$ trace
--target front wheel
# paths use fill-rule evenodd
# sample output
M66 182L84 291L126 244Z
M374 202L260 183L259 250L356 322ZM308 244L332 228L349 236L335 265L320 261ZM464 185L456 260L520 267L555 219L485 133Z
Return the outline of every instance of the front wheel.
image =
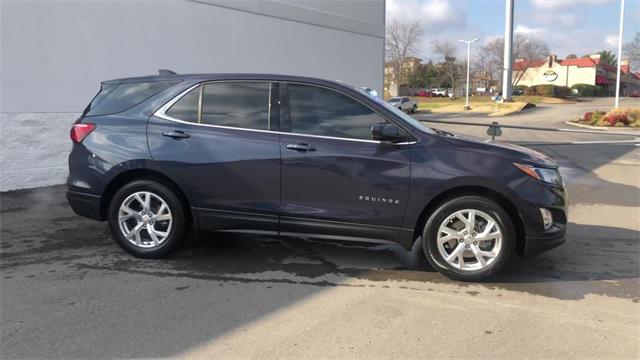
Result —
M428 260L433 267L448 277L458 280L467 281L479 281L485 279L495 273L511 259L515 250L516 236L514 226L509 216L501 206L491 199L477 196L464 196L447 201L436 209L429 218L423 231L423 249Z
M134 256L145 258L158 258L167 254L181 243L185 233L186 227L185 211L183 205L173 191L161 183L149 180L138 180L127 184L117 191L109 205L108 218L111 232L120 246Z
M411 113L416 113L417 109L417 105L413 105L412 110L411 108Z

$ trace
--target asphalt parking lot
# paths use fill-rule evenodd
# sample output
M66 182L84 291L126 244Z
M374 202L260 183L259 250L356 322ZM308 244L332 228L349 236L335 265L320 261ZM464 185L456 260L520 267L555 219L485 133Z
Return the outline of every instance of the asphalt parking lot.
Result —
M554 358L640 358L640 147L627 144L585 145L537 146L563 166L571 201L567 244L532 259L517 260L489 283L474 284L451 281L428 268L418 247L409 253L394 245L318 241L308 239L240 236L221 236L190 244L167 260L138 260L124 253L110 238L106 224L74 216L65 201L63 185L0 194L0 358L148 358L152 357L209 358ZM598 102L589 104L545 106L533 111L498 120L502 123L522 123L537 126L560 126L569 113L581 113L584 108L601 106ZM601 139L600 135L544 134L509 131L503 138L510 141L547 141ZM486 129L449 126L445 128L481 136ZM436 115L418 114L417 119L432 119ZM460 117L443 114L440 119ZM496 119L468 118L488 122Z

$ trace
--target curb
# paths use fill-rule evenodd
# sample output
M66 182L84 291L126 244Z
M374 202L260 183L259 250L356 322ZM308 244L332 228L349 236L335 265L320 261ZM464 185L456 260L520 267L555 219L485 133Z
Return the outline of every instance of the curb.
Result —
M577 127L595 130L615 131L626 130L638 132L638 135L640 135L640 128L626 127L605 127L582 124L570 121L564 121L565 124Z

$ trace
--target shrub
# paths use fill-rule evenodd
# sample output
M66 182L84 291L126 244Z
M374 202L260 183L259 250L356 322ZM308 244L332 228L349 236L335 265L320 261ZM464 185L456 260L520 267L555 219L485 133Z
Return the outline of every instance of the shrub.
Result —
M587 123L591 123L592 119L591 120L593 112L586 112L582 120Z
M531 96L536 95L536 86L532 86L530 87L526 87L523 91L525 96Z
M554 89L554 96L558 97L563 98L569 97L571 94L571 90L569 87L563 86L556 86Z
M571 95L571 89L567 87L563 86L559 86L548 84L543 85L536 85L525 89L524 95L535 95L549 97L559 97L563 98Z
M605 114L605 112L601 111L597 111L593 113L592 112L590 124L594 125L598 125L599 124L601 119Z
M601 119L603 123L607 123L610 126L616 126L619 124L622 124L618 126L624 126L629 125L629 121L626 115L624 114L611 114L605 116Z
M578 96L596 96L598 90L595 85L585 84L580 83L582 84L575 84L571 86L571 90L575 90Z
M611 115L624 115L628 118L629 122L640 121L640 108L631 109L629 108L619 108L611 110L608 114Z
M602 111L587 112L577 121L587 124L598 126L609 126L622 127L626 126L635 127L640 127L640 108L636 108L632 109L628 108L617 108L606 113Z
M536 95L550 97L554 96L555 89L554 91L555 86L553 85L537 85L535 86L536 90L535 91Z

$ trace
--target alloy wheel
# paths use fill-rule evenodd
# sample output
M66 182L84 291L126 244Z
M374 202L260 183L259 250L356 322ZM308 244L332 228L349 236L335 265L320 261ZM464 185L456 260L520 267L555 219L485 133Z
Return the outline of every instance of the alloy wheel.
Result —
M447 263L457 269L464 271L473 271L485 269L495 261L502 249L502 231L497 221L490 215L482 211L474 209L463 209L455 212L445 218L438 229L437 246L439 253Z
M147 249L157 247L164 243L170 233L173 222L172 212L166 201L156 194L148 191L140 191L129 195L122 203L118 212L118 222L120 230L127 241L138 247Z

